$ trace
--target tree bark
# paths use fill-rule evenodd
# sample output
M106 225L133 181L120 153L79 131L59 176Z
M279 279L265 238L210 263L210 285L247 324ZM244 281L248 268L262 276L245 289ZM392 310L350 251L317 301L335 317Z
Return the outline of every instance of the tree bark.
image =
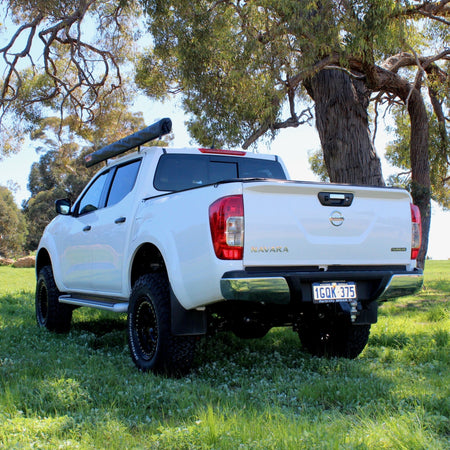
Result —
M369 124L367 109L369 104L369 92L363 81L353 78L345 71L333 69L319 71L307 84L308 92L315 102L316 118L316 125L321 141L325 163L331 182L378 186L384 186L380 160L377 156L370 137Z
M425 265L425 260L428 247L429 234L431 221L431 186L428 144L429 146L429 134L428 119L425 105L420 91L414 88L411 93L407 102L407 105L411 123L410 152L412 175L412 182L411 193L414 202L419 208L421 213L422 231L422 239L421 248L417 259L419 267L423 268Z

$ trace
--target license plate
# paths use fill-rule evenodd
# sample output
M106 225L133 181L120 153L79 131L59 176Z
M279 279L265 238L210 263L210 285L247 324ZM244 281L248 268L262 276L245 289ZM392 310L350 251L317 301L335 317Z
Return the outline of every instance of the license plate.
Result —
M326 283L313 283L313 299L314 303L325 303L347 301L357 299L356 286L354 282L328 282Z

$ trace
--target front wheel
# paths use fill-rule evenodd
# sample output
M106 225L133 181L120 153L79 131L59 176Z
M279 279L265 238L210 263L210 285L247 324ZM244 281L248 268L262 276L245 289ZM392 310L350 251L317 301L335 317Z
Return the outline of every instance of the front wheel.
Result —
M314 322L309 325L305 325L298 330L298 334L301 341L302 345L307 352L315 356L336 357L343 357L353 359L357 357L363 350L367 344L370 332L370 324L360 325L356 325L348 323L320 324Z
M146 274L138 279L133 288L130 298L128 314L128 340L130 352L135 365L142 371L152 371L156 373L165 373L171 375L181 375L186 373L191 367L195 352L196 336L174 336L171 331L171 319L169 283L166 277L158 274Z
M36 287L35 302L36 319L39 326L44 327L51 331L62 333L68 332L70 330L72 315L72 307L68 305L59 302L59 297L60 293L55 282L51 266L44 266L39 273Z

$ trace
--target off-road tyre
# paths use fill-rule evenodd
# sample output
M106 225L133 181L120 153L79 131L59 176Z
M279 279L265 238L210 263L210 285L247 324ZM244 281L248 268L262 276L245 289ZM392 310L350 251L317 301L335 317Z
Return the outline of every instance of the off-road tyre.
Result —
M165 276L158 274L147 274L140 277L135 284L130 297L128 313L128 343L133 362L143 372L151 371L155 373L173 376L182 376L190 370L194 358L197 336L174 336L171 331L171 318L169 282Z
M35 297L35 304L36 320L39 327L44 327L51 331L61 333L65 333L69 332L71 325L72 313L73 309L70 305L64 304L59 302L60 293L56 285L53 275L52 269L50 265L42 267L38 275Z
M323 357L342 357L352 359L356 358L363 350L367 344L370 332L370 324L361 325L357 325L341 322L333 324L318 326L317 322L310 325L305 325L298 330L298 333L303 349L314 356Z

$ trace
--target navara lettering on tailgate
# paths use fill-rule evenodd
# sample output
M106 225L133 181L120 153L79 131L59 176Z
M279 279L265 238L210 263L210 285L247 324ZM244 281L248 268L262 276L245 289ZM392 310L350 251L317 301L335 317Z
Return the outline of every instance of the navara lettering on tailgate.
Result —
M286 253L289 251L287 247L278 246L276 247L271 246L273 247L251 247L251 252L254 253Z

